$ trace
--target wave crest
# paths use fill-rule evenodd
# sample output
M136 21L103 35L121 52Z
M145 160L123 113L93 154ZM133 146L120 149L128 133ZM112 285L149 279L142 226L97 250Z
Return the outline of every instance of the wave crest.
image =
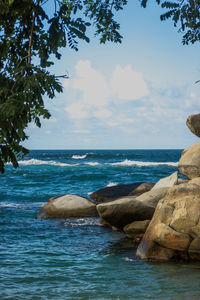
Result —
M126 159L125 160L121 162L111 163L111 165L122 166L142 166L140 167L145 166L156 166L165 165L174 166L178 166L178 162L153 162L137 161L133 161Z
M60 166L62 167L67 166L71 166L80 165L78 164L71 164L59 162L53 161L46 161L35 159L32 159L28 160L24 160L17 162L21 165L27 166L30 165L45 165Z
M84 164L87 164L85 165L96 166L101 164L97 162L88 162Z
M118 185L118 183L116 182L109 182L106 187L110 187Z
M83 159L87 157L87 154L83 155L74 155L73 154L72 159Z

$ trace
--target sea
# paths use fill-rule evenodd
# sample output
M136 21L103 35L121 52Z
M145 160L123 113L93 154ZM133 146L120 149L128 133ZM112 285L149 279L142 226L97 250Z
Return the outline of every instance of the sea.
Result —
M8 163L5 173L0 175L0 300L8 299L17 300L25 299L36 300L63 300L67 299L74 300L141 299L200 299L200 263L141 261L136 255L137 245L122 233L100 226L98 218L81 218L36 220L37 213L50 197L66 194L76 194L88 198L91 193L103 187L136 182L156 182L178 170L177 166L182 150L34 150L19 162L19 168L15 169Z

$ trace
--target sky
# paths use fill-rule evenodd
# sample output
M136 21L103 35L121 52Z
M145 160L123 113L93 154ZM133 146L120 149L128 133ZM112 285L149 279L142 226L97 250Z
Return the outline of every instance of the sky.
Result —
M200 77L199 52L199 44L182 46L182 36L173 25L172 21L160 22L160 15L163 11L155 4L148 5L145 9L141 8L139 1L129 0L127 7L115 15L121 26L120 33L124 36L121 44L108 43L100 44L98 38L91 35L90 43L80 42L78 53L68 48L62 50L62 57L60 61L55 61L54 71L56 75L69 74L70 78L62 80L63 88L63 94L57 94L53 100L45 98L45 104L52 116L50 120L42 120L42 128L37 128L33 123L28 127L27 132L29 139L23 144L30 149L183 149L199 141L199 138L192 134L186 126L186 120L189 115L200 112L200 84L194 84Z

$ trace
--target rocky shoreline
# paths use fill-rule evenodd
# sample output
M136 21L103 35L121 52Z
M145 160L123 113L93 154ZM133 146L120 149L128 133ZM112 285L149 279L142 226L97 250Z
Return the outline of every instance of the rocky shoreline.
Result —
M37 218L41 219L52 218L91 217L100 216L102 225L122 231L129 237L140 243L138 244L137 255L142 259L167 260L177 259L190 260L200 260L200 142L199 142L183 150L178 166L179 172L187 178L178 178L178 171L160 180L156 183L151 183L141 182L104 188L95 192L90 195L91 201L85 198L75 195L68 195L60 196L49 199L47 204L42 207L39 212ZM189 116L186 123L191 131L200 138L200 114Z

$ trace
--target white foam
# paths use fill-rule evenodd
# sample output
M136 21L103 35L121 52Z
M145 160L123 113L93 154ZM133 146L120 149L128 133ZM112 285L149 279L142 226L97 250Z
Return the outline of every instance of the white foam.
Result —
M27 166L28 165L46 165L61 166L61 167L68 166L74 166L79 164L71 164L59 162L53 161L46 161L35 159L31 159L29 160L22 160L18 162L21 165Z
M20 207L22 206L18 203L11 203L1 202L0 205L0 207L16 207L14 208L18 207Z
M150 162L138 161L134 161L126 159L125 160L121 162L111 163L110 163L111 165L122 166L151 166L170 165L171 166L178 166L178 162Z
M119 183L115 182L109 182L107 185L107 187L110 187L115 186Z
M101 165L97 162L86 162L88 163L84 163L91 166L94 166Z
M124 257L123 260L128 262L133 261L135 261L133 259L126 257Z
M74 155L73 154L72 159L83 159L87 157L87 154L83 155Z

